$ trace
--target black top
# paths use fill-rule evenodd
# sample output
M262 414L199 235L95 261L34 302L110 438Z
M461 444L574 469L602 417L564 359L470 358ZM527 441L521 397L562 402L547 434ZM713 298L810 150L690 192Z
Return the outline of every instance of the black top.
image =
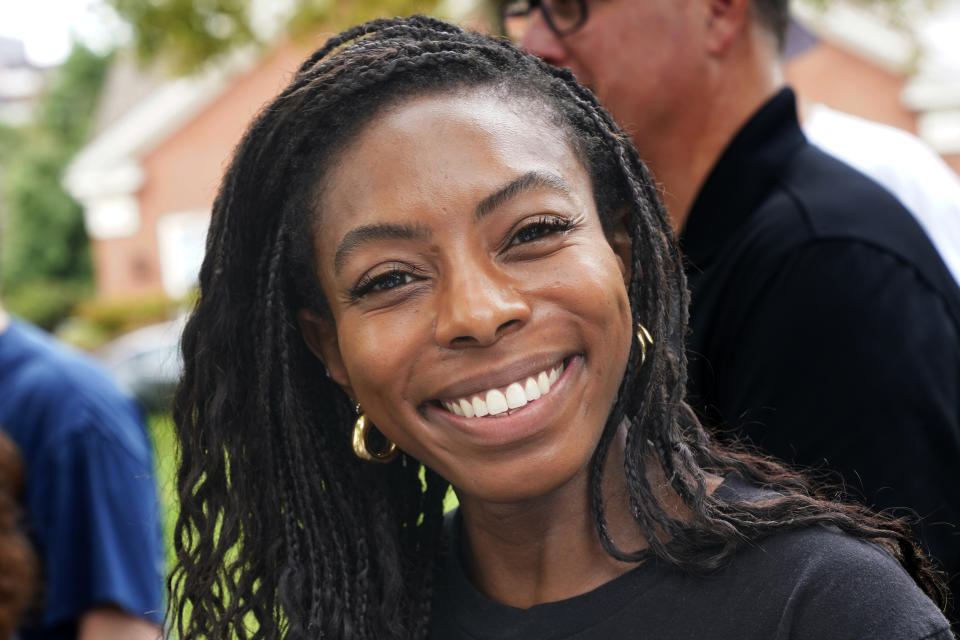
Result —
M456 553L446 553L444 575L437 587L430 638L434 640L633 640L802 640L860 639L885 640L953 639L947 621L892 558L874 546L820 527L775 536L737 553L728 566L708 576L698 576L649 561L590 592L565 600L519 610L487 599L468 581ZM715 495L728 499L750 497L751 489L728 479ZM450 530L448 550L458 546L457 523Z
M754 443L788 461L840 471L853 492L875 507L911 507L924 518L919 531L935 557L957 578L960 566L960 291L925 234L901 204L873 181L807 143L798 126L794 94L786 88L764 105L732 140L700 191L681 238L692 293L689 398L709 425L749 436Z

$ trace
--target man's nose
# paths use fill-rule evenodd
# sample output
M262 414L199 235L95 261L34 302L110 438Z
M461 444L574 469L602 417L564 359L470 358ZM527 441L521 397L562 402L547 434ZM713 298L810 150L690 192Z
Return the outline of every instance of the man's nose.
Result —
M552 66L561 67L569 66L565 63L565 52L561 40L549 27L541 10L535 9L530 13L524 34L519 44L526 51L539 57Z
M515 283L493 263L483 265L472 262L458 265L446 280L438 296L435 332L435 339L440 346L450 348L461 348L492 345L504 336L522 327L529 321L531 310L524 296L516 288Z

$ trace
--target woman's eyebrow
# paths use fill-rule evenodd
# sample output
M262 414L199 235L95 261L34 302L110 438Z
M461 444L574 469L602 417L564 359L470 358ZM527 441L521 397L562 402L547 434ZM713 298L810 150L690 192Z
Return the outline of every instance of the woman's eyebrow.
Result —
M560 192L568 196L571 192L568 185L559 175L549 172L536 170L528 172L513 180L481 200L478 204L475 211L475 219L481 219L509 200L527 191L538 188L546 188Z
M337 247L334 258L335 274L339 274L350 254L365 243L387 239L428 239L431 234L428 227L417 224L412 225L383 223L357 227L347 232ZM506 202L524 192L539 188L547 188L567 195L571 193L569 186L559 175L551 172L534 170L521 175L482 199L477 205L475 211L475 220L484 217Z
M346 233L336 249L334 260L335 274L339 274L349 255L363 244L375 241L389 239L414 240L428 239L431 234L429 227L418 224L401 224L381 223L357 227Z

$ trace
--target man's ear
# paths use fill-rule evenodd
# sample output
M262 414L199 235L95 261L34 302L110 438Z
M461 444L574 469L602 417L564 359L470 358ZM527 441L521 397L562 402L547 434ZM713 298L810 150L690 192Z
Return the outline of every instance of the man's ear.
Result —
M707 37L706 41L707 49L712 55L724 55L735 40L745 29L749 29L752 18L752 0L705 0L707 12Z
M626 286L629 286L632 275L633 258L632 253L632 239L628 231L627 224L627 207L621 207L617 213L615 221L607 234L607 238L617 260Z
M304 340L310 350L324 365L330 376L350 397L354 397L348 374L340 350L335 323L332 318L318 315L305 309L301 309L297 314L298 322Z

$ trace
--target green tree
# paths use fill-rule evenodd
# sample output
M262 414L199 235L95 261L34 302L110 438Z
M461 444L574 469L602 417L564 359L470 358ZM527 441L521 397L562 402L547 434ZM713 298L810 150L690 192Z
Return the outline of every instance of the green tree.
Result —
M260 32L255 26L252 0L107 0L110 4L132 28L135 46L143 61L162 59L175 74L188 74L243 45L262 45ZM284 24L294 36L308 33L321 24L334 29L380 16L407 15L414 13L435 14L440 0L293 0Z
M62 179L67 164L85 140L106 68L107 58L76 44L69 57L52 75L48 88L40 102L34 122L16 130L8 129L0 135L0 162L3 166L3 200L4 224L0 257L0 278L6 307L48 327L62 318L89 287L91 278L89 243L83 224L82 208L63 190Z
M261 44L251 8L257 0L106 0L133 29L135 45L142 59L147 62L163 57L174 73L188 74L242 45ZM380 16L407 15L414 13L437 15L442 0L291 0L292 6L285 24L294 35L309 32L319 24L334 30ZM853 0L865 6L871 6L895 19L930 6L942 0ZM500 0L475 0L476 10L485 20L493 20ZM838 0L792 0L824 8Z

